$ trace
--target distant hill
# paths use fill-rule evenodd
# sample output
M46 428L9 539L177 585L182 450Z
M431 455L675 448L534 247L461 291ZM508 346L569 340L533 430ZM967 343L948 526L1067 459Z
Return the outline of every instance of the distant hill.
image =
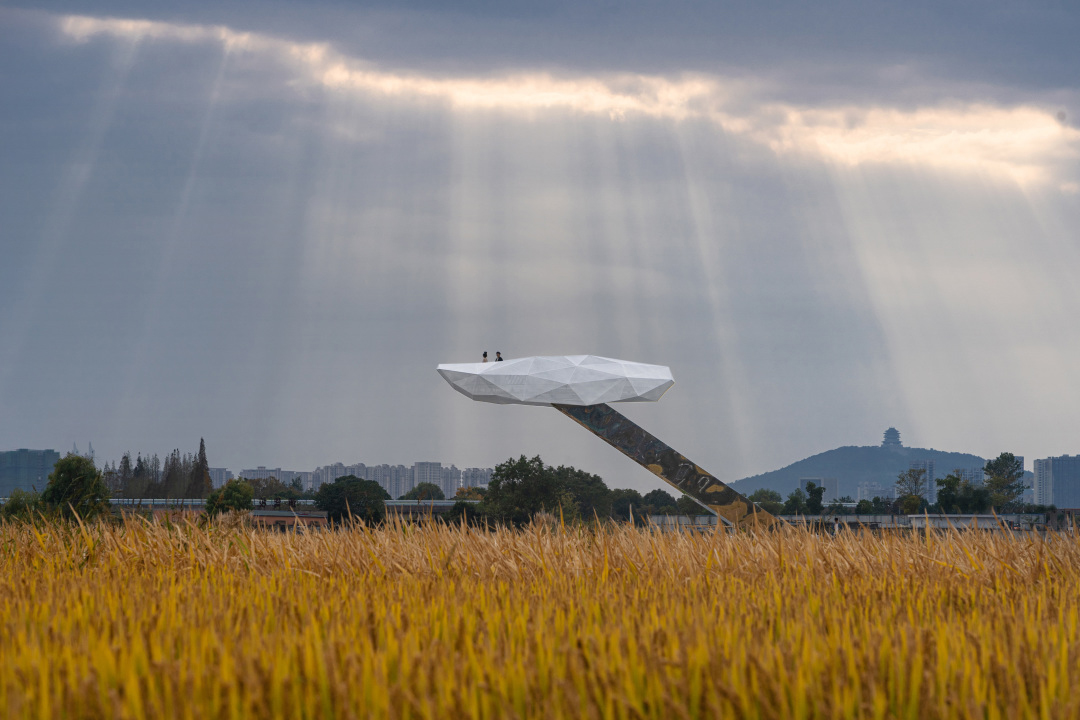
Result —
M976 455L894 445L890 446L847 446L821 453L799 461L781 469L742 479L731 485L742 494L749 494L760 488L766 488L780 492L783 497L799 487L800 478L810 477L837 478L840 495L856 496L858 482L875 481L887 489L893 486L899 474L909 469L910 462L916 460L933 460L935 464L935 476L940 478L957 468L983 467L986 461Z

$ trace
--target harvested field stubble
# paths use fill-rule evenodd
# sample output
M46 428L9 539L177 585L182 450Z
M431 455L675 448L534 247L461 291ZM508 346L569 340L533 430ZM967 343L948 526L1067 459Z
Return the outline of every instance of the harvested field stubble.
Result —
M536 526L523 531L484 532L438 525L279 535L235 527L161 526L132 521L123 526L0 525L0 708L9 717L657 717L1064 717L1079 712L1080 544L1070 535L1016 536L978 533L906 536L847 533L835 538L793 530L764 534L659 534L623 527L594 530Z

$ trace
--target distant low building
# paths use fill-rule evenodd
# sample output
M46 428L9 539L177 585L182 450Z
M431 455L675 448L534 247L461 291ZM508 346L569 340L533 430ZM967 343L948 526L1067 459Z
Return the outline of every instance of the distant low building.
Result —
M881 483L874 481L866 481L858 483L856 500L872 500L875 498L892 498L894 494L893 489L884 487Z
M41 450L19 449L0 452L0 497L7 497L16 489L42 492L55 465L60 459L59 453L53 449Z
M280 476L282 472L281 468L268 468L264 466L259 466L254 469L245 469L241 470L240 477L246 480L267 479L272 477L281 480Z
M241 478L248 480L265 479L274 478L288 486L296 479L304 475L302 471L285 470L281 468L268 468L264 466L259 466L254 469L245 469L241 471Z

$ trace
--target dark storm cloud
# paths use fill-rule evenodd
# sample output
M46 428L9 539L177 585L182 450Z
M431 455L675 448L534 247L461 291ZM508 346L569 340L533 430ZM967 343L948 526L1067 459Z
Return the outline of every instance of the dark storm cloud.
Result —
M466 72L495 68L541 67L591 71L669 72L752 72L843 94L852 93L852 78L864 94L901 83L904 67L939 82L1009 86L1041 91L1075 86L1074 68L1080 65L1080 22L1074 8L1067 2L867 2L843 0L826 3L719 3L697 0L670 2L598 2L384 3L192 2L155 7L134 1L47 3L51 12L152 18L169 21L220 24L310 41L328 41L350 54L405 67Z

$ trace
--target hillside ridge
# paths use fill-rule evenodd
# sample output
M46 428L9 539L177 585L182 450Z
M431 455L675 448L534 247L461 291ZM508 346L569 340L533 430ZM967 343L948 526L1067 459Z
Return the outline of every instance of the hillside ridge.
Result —
M982 468L986 459L973 454L912 447L879 445L875 446L844 446L813 455L776 470L740 479L730 484L734 489L743 494L749 494L760 488L767 488L779 492L784 496L798 488L800 477L837 478L839 494L855 497L859 482L874 481L879 483L887 490L893 486L899 474L909 469L911 461L934 460L936 478L940 478L958 468Z

